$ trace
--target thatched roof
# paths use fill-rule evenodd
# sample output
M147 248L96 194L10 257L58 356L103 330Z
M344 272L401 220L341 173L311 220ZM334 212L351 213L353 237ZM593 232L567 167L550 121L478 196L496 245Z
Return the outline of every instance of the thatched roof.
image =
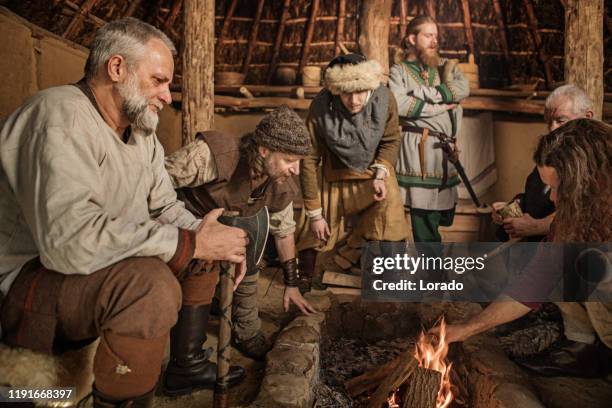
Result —
M247 73L246 84L268 84L275 65L298 67L304 60L310 65L324 66L335 55L339 39L350 50L357 50L358 22L361 0L290 0L263 1L257 32L253 35L254 22L260 0L217 0L216 5L216 71L243 71ZM564 8L561 0L468 0L476 61L479 65L481 87L498 88L510 85L537 84L543 90L547 83L563 81L564 24ZM182 0L0 0L1 4L34 23L87 47L96 28L108 21L130 15L151 23L165 31L181 47L181 18ZM391 56L398 47L407 22L417 14L434 12L442 28L441 54L466 61L470 45L467 40L462 3L458 0L393 0L389 45ZM612 90L612 46L611 35L612 20L607 9L605 29L605 52L606 58L604 70L606 90ZM315 30L309 47L304 47L307 26L315 3L319 5L315 21ZM285 26L277 58L274 65L275 45L285 2L288 3ZM338 39L340 3L345 3L344 28ZM249 65L244 66L250 37L255 39ZM181 66L178 62L175 82L179 82ZM533 14L529 13L529 6L533 6Z

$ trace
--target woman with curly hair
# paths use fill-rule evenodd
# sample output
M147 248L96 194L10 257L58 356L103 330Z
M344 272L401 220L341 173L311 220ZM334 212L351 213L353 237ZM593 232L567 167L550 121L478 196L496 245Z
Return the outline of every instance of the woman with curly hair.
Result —
M612 227L610 221L612 214L612 126L591 119L579 119L570 122L542 137L533 156L541 178L550 188L550 198L556 205L556 215L547 241L566 243L575 242L591 243L612 241ZM522 364L542 375L554 376L561 375L592 377L602 375L605 368L599 355L601 351L608 354L612 345L612 304L601 302L559 302L564 322L566 338L554 347ZM516 292L511 289L467 322L447 326L447 342L464 341L472 336L521 317L540 304L522 303L513 299ZM525 272L530 282L547 282L550 277L542 260L535 259ZM530 290L532 285L522 284L522 290ZM598 347L597 337L606 347ZM435 334L440 330L435 329L431 332Z

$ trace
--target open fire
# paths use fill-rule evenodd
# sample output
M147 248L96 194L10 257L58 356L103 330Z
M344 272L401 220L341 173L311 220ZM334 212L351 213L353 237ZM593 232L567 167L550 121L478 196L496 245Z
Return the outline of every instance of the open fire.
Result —
M427 336L422 330L415 345L414 357L417 361L419 367L436 371L441 374L441 379L439 388L436 399L436 408L445 408L449 406L453 399L453 395L451 389L450 373L452 364L448 362L446 358L448 353L448 344L445 339L446 335L446 327L443 317L440 323L440 336L436 342L431 336ZM389 398L387 404L389 408L401 407L398 400L398 393L396 390Z

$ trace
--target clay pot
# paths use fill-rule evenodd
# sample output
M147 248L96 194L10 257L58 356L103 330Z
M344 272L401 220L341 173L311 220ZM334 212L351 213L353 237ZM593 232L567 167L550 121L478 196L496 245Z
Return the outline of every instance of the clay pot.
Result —
M275 80L274 82L278 85L291 85L295 84L296 80L296 69L291 67L277 67L275 75Z

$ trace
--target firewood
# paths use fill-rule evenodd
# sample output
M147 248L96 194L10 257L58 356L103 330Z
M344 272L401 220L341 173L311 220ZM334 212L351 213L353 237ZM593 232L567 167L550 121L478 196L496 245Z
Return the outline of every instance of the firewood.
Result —
M361 277L347 274L329 271L325 271L323 275L323 284L340 286L354 288L361 288Z
M356 264L358 263L361 257L361 249L359 248L352 248L347 245L345 245L338 249L338 253L343 257L351 262L351 263Z
M418 367L412 375L402 396L402 408L436 408L436 401L440 386L442 376L440 372L420 367Z
M359 289L354 288L338 287L329 287L326 289L335 295L344 295L353 296L357 297L361 295L361 290Z
M341 255L339 254L334 254L333 259L334 263L342 269L344 270L348 270L353 266L352 262Z
M390 393L394 391L410 377L418 366L418 362L413 355L413 350L407 350L398 357L399 363L393 371L378 387L370 399L367 406L369 408L381 408L386 402Z
M399 358L395 358L381 366L376 367L364 373L345 382L345 387L351 397L355 397L365 392L378 387L383 380L396 368L399 363Z

